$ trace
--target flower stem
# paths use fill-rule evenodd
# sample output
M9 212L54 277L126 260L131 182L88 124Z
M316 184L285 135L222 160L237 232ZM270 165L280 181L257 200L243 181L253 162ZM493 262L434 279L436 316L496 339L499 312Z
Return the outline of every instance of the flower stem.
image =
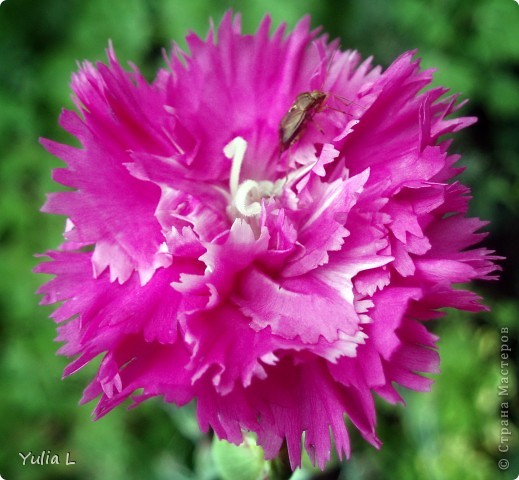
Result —
M279 453L277 457L271 461L270 475L269 480L289 480L293 473L290 463L288 453L287 447L285 442L281 448Z

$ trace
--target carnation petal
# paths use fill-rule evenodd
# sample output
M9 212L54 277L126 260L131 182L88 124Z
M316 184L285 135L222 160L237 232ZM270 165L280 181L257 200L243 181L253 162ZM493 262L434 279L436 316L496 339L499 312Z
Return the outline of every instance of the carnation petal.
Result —
M321 336L330 342L339 338L339 331L353 337L358 331L359 319L352 305L345 301L338 292L317 278L309 276L304 276L286 279L276 282L258 270L252 269L242 276L238 294L233 296L233 300L244 314L252 318L251 326L258 331L269 326L273 333L288 339L300 337L303 342L310 343L316 343Z

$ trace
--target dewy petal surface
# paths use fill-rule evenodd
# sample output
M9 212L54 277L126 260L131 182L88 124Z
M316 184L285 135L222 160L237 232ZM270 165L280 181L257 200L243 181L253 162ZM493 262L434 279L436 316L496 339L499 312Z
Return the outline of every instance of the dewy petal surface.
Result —
M265 17L255 35L242 35L239 16L228 13L204 40L190 33L187 54L176 47L151 83L134 67L128 72L119 63L110 45L107 64L84 62L71 80L77 112L63 111L60 125L79 140L79 149L44 139L46 149L67 163L52 176L69 191L50 194L43 211L66 216L65 240L36 270L55 277L40 288L43 304L60 303L54 312L62 354L74 358L64 373L70 375L101 355L99 370L83 394L83 403L99 398L94 416L102 416L133 395L134 405L156 395L179 405L195 400L200 428L239 444L246 429L255 433L269 460L286 444L292 469L300 465L303 447L313 463L323 469L335 449L341 458L351 455L345 416L376 449L382 444L376 433L375 392L390 403L403 401L395 385L425 392L433 381L421 374L438 372L439 358L428 320L442 318L445 307L476 311L486 309L474 293L456 288L456 283L495 278L497 256L483 247L475 247L484 237L484 222L467 216L470 190L453 179L460 171L445 135L469 126L475 118L454 116L460 105L444 88L429 88L433 73L421 70L414 51L402 54L385 70L312 30L307 16L289 33L284 25L271 33L271 20ZM288 109L299 119L289 143L282 141ZM297 105L298 95L317 91L320 104Z

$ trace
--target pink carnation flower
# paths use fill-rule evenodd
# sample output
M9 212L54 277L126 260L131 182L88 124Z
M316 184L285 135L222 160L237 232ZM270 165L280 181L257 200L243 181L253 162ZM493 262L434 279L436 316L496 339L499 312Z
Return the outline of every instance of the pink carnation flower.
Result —
M493 278L495 255L483 248L473 248L484 236L480 219L466 217L469 189L453 179L461 170L453 166L459 157L448 153L449 142L441 137L474 123L474 117L446 118L460 107L444 88L423 89L431 83L432 71L421 71L413 52L404 53L385 71L311 30L306 17L287 35L283 26L269 36L270 18L264 19L255 35L242 35L238 16L226 15L219 28L204 40L188 35L189 56L175 46L167 67L149 84L133 66L130 73L121 68L110 46L108 65L84 63L71 82L78 112L63 111L59 124L80 141L81 149L43 139L46 149L68 165L54 171L54 180L72 190L50 194L43 211L67 216L66 241L36 271L56 276L40 289L43 304L62 302L54 313L63 355L76 357L65 370L65 376L76 372L98 355L104 355L98 373L84 392L83 403L100 396L95 415L102 416L139 390L135 404L158 394L179 406L195 400L201 430L213 429L219 437L240 444L244 431L254 431L268 458L274 458L285 441L293 469L301 463L301 439L313 462L323 468L334 446L341 458L351 453L345 414L368 442L379 448L373 392L392 403L403 401L393 384L419 391L429 390L432 381L419 373L438 373L437 339L426 327L428 320L443 317L442 306L477 312L484 309L474 292L452 288L456 283ZM301 92L325 92L320 101L292 111L301 124L287 122L286 114ZM280 143L280 122L283 134L293 133L292 138Z

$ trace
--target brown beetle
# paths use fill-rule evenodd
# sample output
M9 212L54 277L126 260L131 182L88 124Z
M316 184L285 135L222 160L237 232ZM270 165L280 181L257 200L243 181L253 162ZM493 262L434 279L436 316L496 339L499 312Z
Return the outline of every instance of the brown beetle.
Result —
M318 90L314 90L309 92L305 92L298 94L293 104L281 120L279 127L280 148L281 152L285 150L295 142L303 132L307 122L311 119L314 114L319 111L327 98L328 94Z

